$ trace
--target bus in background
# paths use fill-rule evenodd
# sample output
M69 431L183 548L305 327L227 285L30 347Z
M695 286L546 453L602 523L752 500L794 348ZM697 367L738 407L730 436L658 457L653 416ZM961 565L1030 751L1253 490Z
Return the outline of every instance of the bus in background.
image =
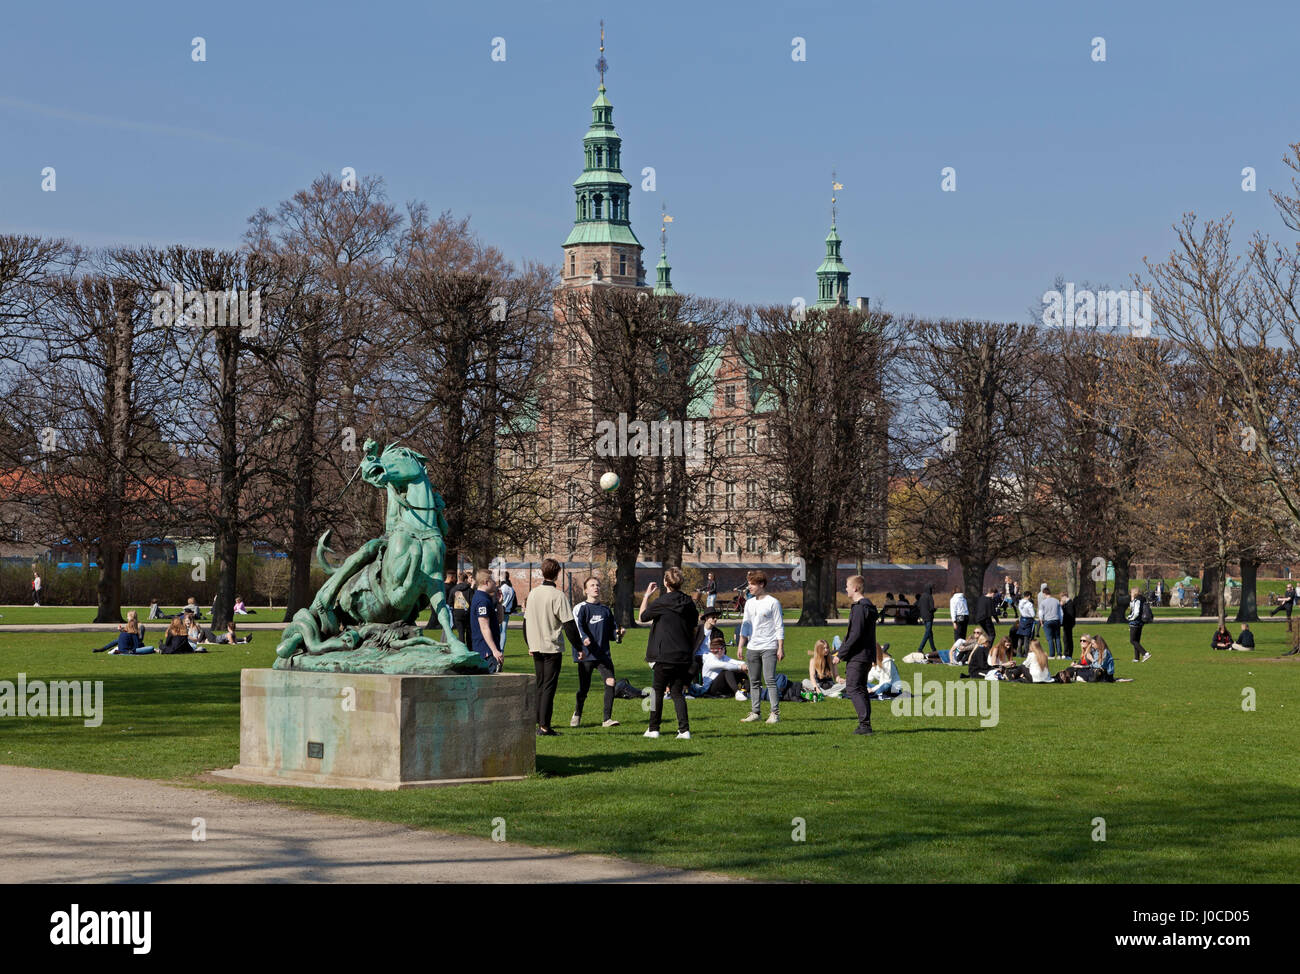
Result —
M174 542L161 538L131 541L127 546L122 567L122 571L131 571L154 566L177 565L177 551ZM51 547L51 558L59 569L79 570L83 567L81 561L82 547L68 538ZM90 561L88 568L97 568L97 563Z

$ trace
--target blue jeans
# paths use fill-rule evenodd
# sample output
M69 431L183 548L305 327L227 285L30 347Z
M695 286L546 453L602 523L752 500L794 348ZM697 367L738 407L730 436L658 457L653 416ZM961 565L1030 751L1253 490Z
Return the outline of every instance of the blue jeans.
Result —
M937 646L935 645L933 637L933 619L924 621L925 628L922 640L916 652L922 652L928 642L934 652L938 652Z
M1043 623L1049 644L1048 653L1048 657L1064 656L1064 651L1061 639L1061 621L1047 621Z
M504 657L504 654L507 638L510 614L506 612L500 630L500 640L498 648ZM489 662L494 662L490 660Z

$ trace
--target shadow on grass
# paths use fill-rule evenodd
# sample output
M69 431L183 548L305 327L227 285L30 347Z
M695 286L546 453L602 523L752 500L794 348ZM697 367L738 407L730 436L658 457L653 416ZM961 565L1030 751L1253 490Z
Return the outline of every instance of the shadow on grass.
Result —
M611 772L641 765L654 764L696 756L699 752L657 750L650 751L626 752L572 756L536 755L536 770L546 777L567 777L577 775Z

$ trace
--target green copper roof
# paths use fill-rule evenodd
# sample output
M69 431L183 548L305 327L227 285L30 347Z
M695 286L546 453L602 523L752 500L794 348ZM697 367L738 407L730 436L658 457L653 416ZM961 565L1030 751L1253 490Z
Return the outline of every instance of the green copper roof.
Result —
M642 247L629 225L601 220L576 222L563 246L579 244L615 244Z
M848 282L850 273L840 256L841 240L833 224L825 240L826 246L826 256L816 272L818 280L818 299L812 307L819 308L834 307L842 301L848 303Z
M672 296L676 294L672 286L670 276L671 266L668 262L666 253L662 253L656 268L657 281L653 293L657 296Z
M631 186L629 182L619 170L597 169L584 172L572 185L576 188L592 185L598 187L609 184L625 187Z

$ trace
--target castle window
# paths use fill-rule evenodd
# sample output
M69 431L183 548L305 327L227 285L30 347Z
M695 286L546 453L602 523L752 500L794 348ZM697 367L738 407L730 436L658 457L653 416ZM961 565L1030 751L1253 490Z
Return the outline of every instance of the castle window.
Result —
M570 525L566 530L566 544L569 556L572 556L576 550L578 545L578 527Z
M734 428L728 427L724 432L725 455L730 456L735 455L735 432Z
M732 510L735 508L735 486L734 482L727 482L726 487L726 510Z
M749 424L746 429L746 440L748 453L753 454L757 453L757 432L754 424Z
M728 407L736 407L736 389L734 384L728 384L724 386L724 404Z
M625 253L619 253L619 275L626 275L627 271L627 258Z
M746 507L752 509L757 508L757 485L755 481L751 480L746 482Z
M737 551L736 542L736 535L734 529L729 528L725 530L724 546L723 550L729 552L733 552Z
M598 194L593 197L593 219L598 220L602 219L602 209L603 197Z
M570 252L570 276L576 276L576 253ZM584 206L584 212L585 210L585 204Z

